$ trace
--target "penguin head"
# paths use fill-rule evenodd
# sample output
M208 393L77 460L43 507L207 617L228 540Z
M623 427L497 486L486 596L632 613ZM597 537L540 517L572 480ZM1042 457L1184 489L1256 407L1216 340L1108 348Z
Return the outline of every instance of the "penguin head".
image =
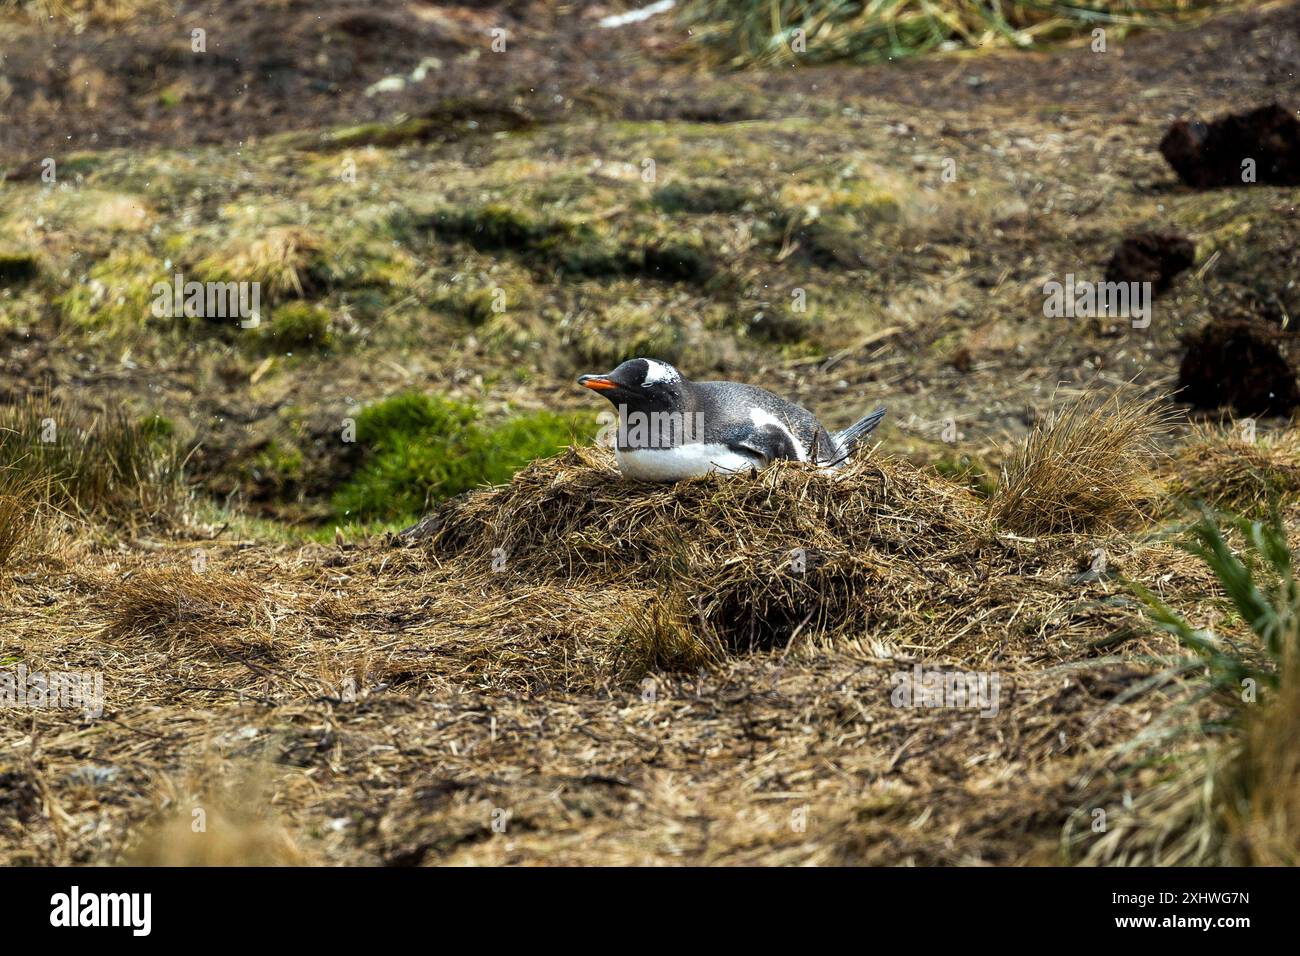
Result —
M624 406L633 411L678 411L682 401L683 378L678 370L671 365L654 359L635 358L624 362L607 374L584 374L577 379L578 383L603 395L617 406Z

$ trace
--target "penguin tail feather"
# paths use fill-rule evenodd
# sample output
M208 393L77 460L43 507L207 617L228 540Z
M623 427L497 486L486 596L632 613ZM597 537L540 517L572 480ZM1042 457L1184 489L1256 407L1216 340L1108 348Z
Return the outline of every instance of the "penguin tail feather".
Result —
M838 458L829 464L829 467L836 467L848 459L854 452L859 442L870 434L884 417L887 411L886 407L880 407L846 428L833 434L831 439L838 450Z

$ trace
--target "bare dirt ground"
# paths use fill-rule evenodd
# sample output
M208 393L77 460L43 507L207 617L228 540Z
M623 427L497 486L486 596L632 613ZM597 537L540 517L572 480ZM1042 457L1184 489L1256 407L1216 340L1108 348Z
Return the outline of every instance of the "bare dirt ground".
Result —
M1229 12L1192 30L1131 35L1106 49L983 52L891 65L716 74L701 69L666 22L605 32L592 11L561 5L244 3L184 7L150 24L90 24L81 32L13 17L0 22L0 254L32 257L35 278L0 280L0 391L21 397L47 388L70 408L163 417L187 449L196 505L171 525L68 522L8 571L0 595L0 662L36 670L102 672L107 705L95 720L59 709L0 713L0 859L27 864L148 862L1033 864L1088 858L1095 810L1146 834L1093 858L1147 861L1158 854L1127 797L1164 778L1113 748L1159 720L1168 698L1138 692L1170 649L1112 573L1088 573L1097 553L1204 624L1239 629L1205 571L1160 538L1161 506L1139 528L1034 537L991 525L983 496L1004 453L1052 403L1132 383L1149 396L1173 392L1185 335L1222 316L1285 327L1298 312L1295 188L1193 190L1180 185L1155 148L1171 120L1300 99L1300 3ZM412 389L477 403L491 421L542 408L589 409L571 378L646 351L676 361L694 378L744 378L791 396L839 427L878 402L891 408L876 457L856 467L842 499L781 468L723 495L740 524L716 521L712 483L655 491L619 484L597 451L539 464L518 479L541 504L518 519L508 491L475 498L483 528L409 546L348 524L329 497L355 463L337 433L351 410ZM273 306L317 305L328 320L310 347L252 344L232 329L148 319L149 286L176 269L206 277L229 261L256 261L267 235L293 239L283 257L302 287ZM1042 283L1070 272L1098 280L1122 238L1156 228L1191 238L1196 262L1158 301L1150 328L1044 317ZM915 666L998 674L1003 694L997 714L895 706L896 676ZM829 557L806 594L781 576L782 555L815 539ZM761 596L776 627L746 644L726 624ZM503 288L511 308L485 316L478 297ZM1156 475L1167 490L1189 471L1178 457ZM492 54L483 32L507 28L508 54ZM494 248L483 225L504 223L515 241ZM406 77L400 91L366 93L388 75ZM1260 420L1263 435L1291 435L1286 420ZM191 54L193 28L207 29L208 54ZM39 178L46 156L63 171L56 185ZM487 569L500 546L506 573Z

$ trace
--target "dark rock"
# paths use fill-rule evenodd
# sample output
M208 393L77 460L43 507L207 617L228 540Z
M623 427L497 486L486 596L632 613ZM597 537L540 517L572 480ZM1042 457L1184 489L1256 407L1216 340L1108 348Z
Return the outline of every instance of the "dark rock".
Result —
M1179 399L1199 408L1231 407L1239 415L1285 414L1300 404L1295 373L1282 350L1280 332L1266 324L1245 320L1215 320L1186 340L1186 351L1179 369Z
M1156 296L1167 291L1176 276L1190 267L1195 261L1195 247L1193 241L1177 235L1148 232L1136 234L1125 238L1115 252L1107 267L1105 278L1111 282L1151 282Z
M1274 103L1247 113L1231 114L1209 123L1180 120L1171 125L1159 145L1160 152L1186 184L1198 188L1259 184L1282 185L1300 185L1300 123L1293 113ZM1249 158L1255 162L1255 183L1243 181L1243 162Z

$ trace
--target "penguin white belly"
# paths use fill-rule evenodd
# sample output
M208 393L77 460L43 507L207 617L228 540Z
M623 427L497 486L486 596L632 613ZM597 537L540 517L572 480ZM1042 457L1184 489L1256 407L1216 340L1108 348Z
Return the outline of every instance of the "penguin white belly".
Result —
M616 449L616 457L620 471L627 478L644 481L675 481L707 474L713 472L731 473L748 471L762 466L759 460L737 453L723 444L691 443L671 448Z

